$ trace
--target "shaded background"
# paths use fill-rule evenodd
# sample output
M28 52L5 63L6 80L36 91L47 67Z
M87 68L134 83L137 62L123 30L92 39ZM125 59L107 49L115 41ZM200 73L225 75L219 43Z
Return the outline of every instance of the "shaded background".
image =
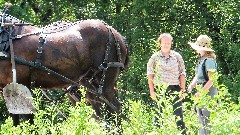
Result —
M161 32L170 32L174 38L174 43L172 48L180 53L184 59L187 71L187 86L194 75L194 68L197 56L186 42L195 41L200 34L207 34L213 39L212 46L217 56L218 70L222 75L219 79L219 83L225 84L228 88L234 102L239 103L238 99L240 92L240 73L238 69L240 65L239 59L240 55L240 46L239 41L240 34L239 30L240 26L240 5L238 0L230 0L226 1L218 0L190 0L186 1L174 0L123 0L59 0L52 1L46 0L10 0L13 6L8 13L26 22L31 23L39 27L61 20L70 21L74 21L88 19L99 19L104 21L119 31L122 35L126 37L130 47L131 61L129 70L123 73L119 78L118 86L120 95L120 100L124 102L129 99L134 100L143 100L147 105L150 101L146 73L146 64L152 53L157 51L156 40ZM0 0L0 8L3 9L5 1ZM0 110L4 109L2 98L0 101ZM6 115L1 110L0 118Z

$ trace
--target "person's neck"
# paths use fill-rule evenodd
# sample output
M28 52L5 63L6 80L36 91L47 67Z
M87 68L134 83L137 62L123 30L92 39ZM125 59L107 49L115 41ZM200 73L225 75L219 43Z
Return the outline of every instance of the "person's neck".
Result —
M170 50L161 50L162 54L165 56L169 56L170 54Z
M200 57L203 57L205 54L205 52L201 52L200 55Z
M202 61L205 54L206 53L199 53L199 57L201 61Z

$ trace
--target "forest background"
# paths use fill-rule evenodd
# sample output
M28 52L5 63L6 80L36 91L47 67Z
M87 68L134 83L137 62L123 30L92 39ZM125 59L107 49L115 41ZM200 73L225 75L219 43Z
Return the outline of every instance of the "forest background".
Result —
M148 104L152 101L150 100L146 74L146 64L152 53L157 52L157 46L156 41L160 33L167 32L171 33L174 39L172 49L178 51L183 57L186 66L187 74L187 87L194 75L194 69L197 57L196 53L187 43L190 41L195 41L197 37L201 34L209 35L212 39L212 47L217 55L218 71L221 76L218 79L218 83L226 86L230 95L231 100L234 104L239 105L240 85L240 70L239 72L240 62L239 60L240 56L240 11L239 13L240 5L238 0L153 0L65 0L16 0L4 1L0 0L0 8L3 9L5 2L11 2L13 6L8 13L24 21L40 27L60 20L71 21L90 19L98 19L102 20L120 32L127 40L129 44L131 60L129 70L122 73L118 80L119 97L122 102L128 102L128 100L137 101L141 100L142 104ZM2 112L0 118L6 117L6 113ZM3 100L0 105L2 109L4 105Z

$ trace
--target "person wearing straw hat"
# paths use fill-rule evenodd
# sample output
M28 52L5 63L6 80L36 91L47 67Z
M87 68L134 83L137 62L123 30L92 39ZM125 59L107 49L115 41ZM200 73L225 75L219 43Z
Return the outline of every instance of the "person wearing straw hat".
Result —
M202 91L199 91L195 93L196 98L201 96L200 92L204 92L208 90L207 95L211 96L212 97L218 93L218 91L213 85L212 75L217 72L216 56L213 49L209 47L212 39L206 35L200 35L194 43L190 42L187 44L190 44L193 49L198 53L199 57L196 65L195 72L195 76L191 82L188 88L188 91L190 94L195 86L200 85L202 86ZM203 106L199 107L197 107L197 111L199 123L201 123L203 127L199 129L199 134L210 134L210 127L209 123L210 111L209 111Z
M184 99L185 85L185 75L186 77L184 61L182 57L179 53L172 50L171 51L171 46L173 42L173 37L168 33L161 33L157 41L160 48L158 52L154 53L149 60L147 64L147 68L148 82L150 94L151 97L154 101L157 97L156 96L155 89L156 89L158 85L167 84L168 86L165 93L166 97L170 98L172 96L174 96L173 100L171 99L170 100L173 105L174 114L176 117L180 117L180 120L177 120L176 124L178 128L182 131L182 134L186 134L186 129L185 124L183 120L182 99L183 97ZM157 116L160 115L156 111L156 116L154 120L154 125L156 126L160 126L159 121ZM162 114L162 107L165 105L159 106L158 106L156 102L154 102L154 106L159 109ZM175 93L179 93L180 94L175 94Z

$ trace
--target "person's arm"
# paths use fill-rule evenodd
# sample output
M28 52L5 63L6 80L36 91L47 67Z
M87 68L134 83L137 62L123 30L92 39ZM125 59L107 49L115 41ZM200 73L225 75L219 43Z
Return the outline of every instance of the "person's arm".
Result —
M147 72L148 82L150 94L150 97L155 100L156 99L156 95L154 89L154 84L153 79L154 81L155 69L156 71L155 66L156 66L155 63L156 59L156 55L154 53L149 60L147 64Z
M178 69L180 73L179 79L180 83L179 85L181 89L181 96L180 94L181 98L184 98L185 97L185 93L184 95L185 91L185 84L186 80L185 79L186 75L186 71L184 61L181 55L177 53L176 56L176 57L178 61L178 65L179 63L178 68L180 69Z
M185 98L185 74L181 74L179 78L180 80L180 85L181 89L180 98L181 99Z
M193 88L195 88L197 83L197 76L198 78L197 73L188 87L188 92L191 93Z
M180 76L180 83L181 91L184 92L185 92L185 76L186 75L182 74Z
M150 96L152 99L156 99L156 94L154 90L154 85L153 81L154 77L154 74L149 74L148 77L148 82L150 94Z
M209 90L213 84L212 75L213 74L215 73L213 72L208 71L209 80L207 82L204 86L203 89L203 91Z
M213 72L208 72L209 79L205 85L203 86L202 91L203 92L210 89L213 84L213 80L211 80L211 74L213 74ZM198 97L200 96L200 92L199 91L195 94L197 98Z
M207 71L209 79L208 80L204 86L203 85L202 91L205 92L205 91L210 89L213 85L213 79L212 75L216 73L216 67L217 69L216 65L216 61L212 58L208 58L210 59L207 59L205 65L207 66L205 67L208 72Z

